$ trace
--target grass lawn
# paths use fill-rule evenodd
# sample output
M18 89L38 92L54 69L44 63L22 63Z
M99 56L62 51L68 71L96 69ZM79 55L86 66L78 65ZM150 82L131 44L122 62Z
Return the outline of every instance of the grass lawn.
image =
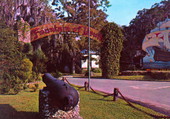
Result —
M147 75L132 75L126 76L128 75L121 75L123 76L119 75L121 76L113 76L112 79L116 79L127 80L154 80L154 79ZM90 76L93 78L102 78L102 74L100 73L94 73L94 76ZM84 74L73 74L73 77L85 77Z
M127 103L120 99L115 102L111 101L114 99L112 97L104 98L103 100L103 97L92 93L83 91L79 91L80 93L80 115L85 119L151 119L153 118L147 115L142 112L136 110L127 105ZM0 95L0 119L38 119L38 93L40 92L30 92L30 90L25 90L16 95ZM144 110L153 114L160 114L151 110L138 105L137 106ZM40 83L40 86L41 90L44 85L43 83L42 83Z

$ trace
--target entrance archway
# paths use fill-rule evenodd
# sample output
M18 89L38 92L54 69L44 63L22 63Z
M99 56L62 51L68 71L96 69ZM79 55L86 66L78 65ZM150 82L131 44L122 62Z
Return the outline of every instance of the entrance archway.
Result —
M51 23L43 25L38 26L30 29L30 27L28 23L23 20L20 22L20 26L18 32L18 40L23 42L26 43L30 43L42 38L53 35L58 34L77 34L77 36L81 36L88 37L89 35L89 27L84 25L77 24L71 23ZM94 40L101 41L102 39L102 33L99 31L93 28L90 28L90 38Z
M78 24L70 23L49 23L51 24L47 24L35 27L31 29L30 28L30 33L31 37L30 42L32 42L41 38L52 35L57 34L63 34L65 33L76 34L86 37L88 37L88 26ZM101 41L102 39L102 33L101 35L100 31L96 30L97 29L90 28L90 38L92 39Z

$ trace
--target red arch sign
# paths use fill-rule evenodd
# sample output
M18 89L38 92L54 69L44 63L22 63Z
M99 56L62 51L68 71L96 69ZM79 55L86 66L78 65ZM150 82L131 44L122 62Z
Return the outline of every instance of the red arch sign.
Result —
M72 33L87 37L88 37L88 26L80 25L81 24L67 23L49 23L51 24L47 24L39 26L32 28L30 32L31 32L31 42L32 42L38 39L51 35L58 34L62 34L67 32L68 33ZM102 39L102 35L99 31L92 28L90 28L90 38L92 39L101 41Z

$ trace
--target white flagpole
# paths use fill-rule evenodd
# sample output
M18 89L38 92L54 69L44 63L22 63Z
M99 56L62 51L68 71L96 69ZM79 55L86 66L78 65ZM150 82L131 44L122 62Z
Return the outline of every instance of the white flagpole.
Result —
M90 0L88 0L88 91L90 91L90 82L91 72L90 59L91 61L90 56L90 21L91 23L90 18Z

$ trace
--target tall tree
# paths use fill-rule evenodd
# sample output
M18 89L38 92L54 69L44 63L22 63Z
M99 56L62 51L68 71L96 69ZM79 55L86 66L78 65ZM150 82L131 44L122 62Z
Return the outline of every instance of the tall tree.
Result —
M88 11L89 9L88 4L88 0L53 0L52 6L53 5L57 7L55 8L56 16L60 19L62 19L67 22L75 23L79 24L88 25ZM91 17L90 15L91 21L91 27L96 28L94 29L100 30L107 22L106 23L106 18L107 16L105 12L110 5L110 2L107 0L90 0L90 5L91 3L90 9Z
M20 50L20 45L18 41L17 40L17 39L14 34L15 34L15 32L6 26L3 22L2 20L0 23L0 64L1 62L0 68L2 72L1 73L5 72L8 73L14 73L15 69L16 71L20 65L21 61L20 60L22 59L23 55L21 51Z
M6 24L9 26L13 27L15 24L17 19L18 21L21 17L22 18L26 21L32 26L37 26L37 25L46 23L54 21L55 17L52 10L48 4L48 1L46 0L1 0L0 3L0 9L1 7L0 14L0 19L6 21Z
M22 62L21 62L24 56L22 52L21 51L21 44L18 42L16 37L15 36L15 32L5 25L6 24L2 22L4 21L0 21L0 80L1 80L0 82L4 82L0 85L0 93L7 93L11 90L9 89L13 89L15 93L18 93L20 89L20 84L22 84L22 79L19 79L17 74L16 72L20 70L20 65L21 67Z
M102 72L102 76L106 78L112 78L112 76L118 75L120 68L120 54L122 50L123 46L123 36L121 28L116 24L114 23L109 23L102 29L103 37L103 38L101 50L101 64Z

